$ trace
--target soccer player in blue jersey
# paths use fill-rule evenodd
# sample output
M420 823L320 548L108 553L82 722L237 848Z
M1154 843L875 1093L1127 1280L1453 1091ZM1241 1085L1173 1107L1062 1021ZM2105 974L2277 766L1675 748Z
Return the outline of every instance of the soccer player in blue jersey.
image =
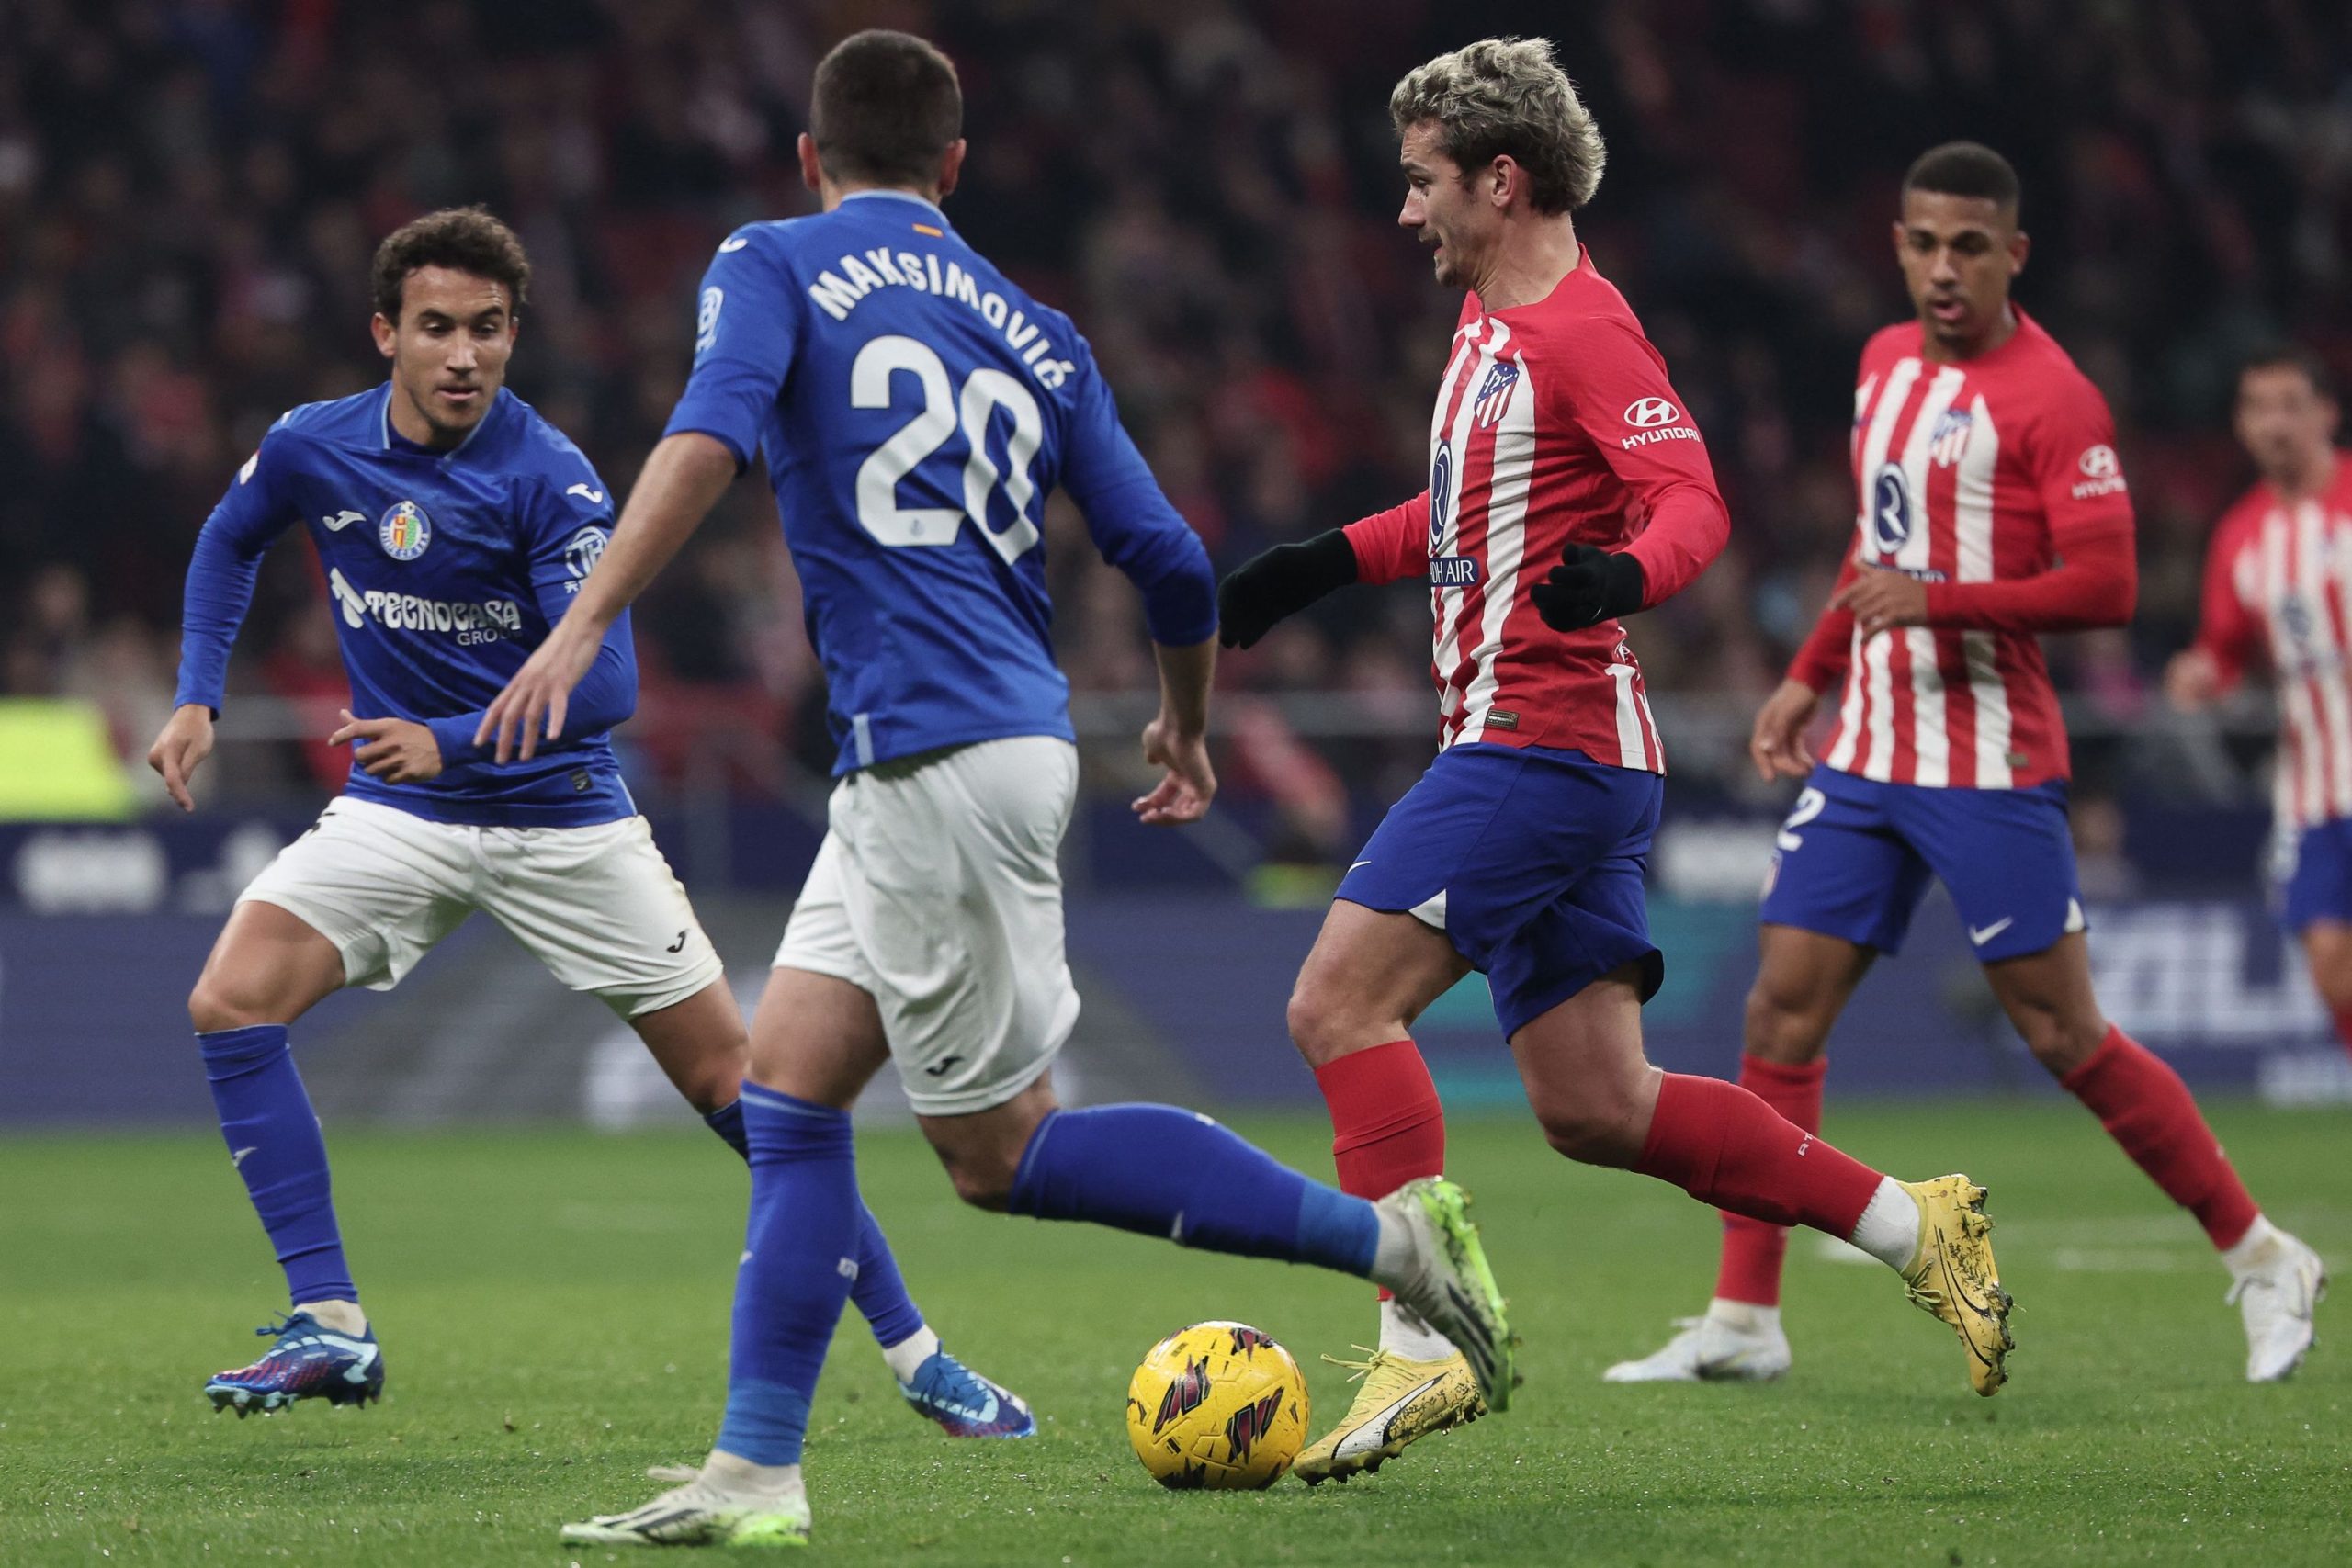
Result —
M1042 1218L1091 1220L1215 1250L1316 1263L1381 1281L1447 1325L1497 1407L1509 1396L1512 1360L1499 1301L1457 1189L1430 1179L1371 1202L1306 1180L1204 1116L1157 1104L1057 1110L1048 1070L1079 1010L1065 955L1057 850L1073 805L1077 768L1064 680L1053 662L1038 527L1045 496L1059 483L1083 511L1095 546L1143 592L1163 698L1143 748L1165 776L1135 807L1148 824L1196 820L1216 788L1204 739L1214 656L1215 584L1204 549L1165 499L1119 423L1110 392L1069 319L1034 301L962 242L941 209L965 159L959 91L951 62L919 38L872 30L845 39L819 64L801 167L822 215L746 227L721 243L701 293L695 371L605 553L562 620L490 709L476 738L527 759L571 736L602 639L758 450L766 457L823 666L839 753L829 829L752 1024L751 1077L743 1090L753 1182L724 1424L697 1477L638 1510L566 1528L565 1540L594 1544L778 1544L806 1540L810 1520L799 1464L817 1376L854 1270L856 1203L848 1109L884 1059L896 1060L923 1130L967 1201Z
M370 392L291 410L266 435L199 534L187 577L178 705L149 755L176 803L192 808L189 780L211 750L229 652L266 547L291 525L307 525L327 574L354 699L333 739L355 750L348 789L244 891L209 957L188 1004L226 1140L285 1271L293 1307L263 1359L207 1382L215 1409L271 1410L308 1397L361 1404L380 1395L384 1361L347 1266L333 1208L323 1139L288 1046L290 1024L343 986L388 989L475 908L486 910L570 987L597 995L630 1021L678 1089L747 1158L740 1090L748 1037L718 957L622 783L606 732L634 710L637 671L627 620L615 620L594 650L565 739L522 762L495 760L471 738L485 704L561 615L610 536L608 490L577 447L503 385L530 269L517 237L485 210L431 213L387 238L373 263L374 334L391 378ZM1023 1436L1035 1429L1024 1404L946 1355L910 1299L874 1217L855 1205L857 1296L910 1404L956 1436Z

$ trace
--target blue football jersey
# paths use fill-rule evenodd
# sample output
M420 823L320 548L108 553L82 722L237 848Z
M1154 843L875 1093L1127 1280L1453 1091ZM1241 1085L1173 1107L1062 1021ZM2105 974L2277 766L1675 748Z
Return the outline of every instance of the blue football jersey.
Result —
M1167 502L1124 428L1089 347L1065 315L1035 302L961 241L938 208L910 194L865 191L824 215L750 225L721 243L701 289L694 371L667 432L702 432L727 445L741 465L763 452L803 592L808 629L827 675L839 773L942 747L1032 733L1070 738L1067 684L1054 660L1040 530L1046 499L1058 484L1079 503L1097 548L1142 589L1150 635L1162 645L1196 645L1215 634L1215 581L1202 543Z
M390 425L390 384L353 397L295 408L272 427L202 528L187 577L178 702L220 707L230 646L248 607L261 554L291 525L307 526L324 571L356 717L401 717L426 723L439 744L445 771L426 783L384 784L353 764L346 791L435 820L486 826L579 826L634 814L605 730L633 711L638 679L627 616L617 621L573 702L562 738L527 761L497 766L472 736L484 710L563 612L608 541L614 511L606 486L574 445L514 394L503 390L466 442L444 453L409 443Z

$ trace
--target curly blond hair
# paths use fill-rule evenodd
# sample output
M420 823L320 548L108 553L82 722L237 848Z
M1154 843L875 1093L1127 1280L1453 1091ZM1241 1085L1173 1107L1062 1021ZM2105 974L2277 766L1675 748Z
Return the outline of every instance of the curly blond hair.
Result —
M1549 40L1501 38L1482 40L1433 59L1408 73L1391 93L1390 114L1398 133L1428 122L1440 127L1438 147L1466 174L1507 154L1527 171L1531 180L1531 202L1536 212L1553 214L1579 209L1592 199L1607 160L1601 135L1569 79L1555 62Z

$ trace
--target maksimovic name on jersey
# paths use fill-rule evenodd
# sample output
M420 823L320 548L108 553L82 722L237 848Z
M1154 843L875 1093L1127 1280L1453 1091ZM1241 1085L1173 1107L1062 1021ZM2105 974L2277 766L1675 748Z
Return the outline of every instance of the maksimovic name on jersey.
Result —
M880 246L857 254L844 254L838 260L839 272L826 268L808 288L808 298L836 321L842 321L869 293L885 287L898 286L958 300L979 314L991 329L999 332L1045 389L1057 389L1077 367L1071 359L1048 357L1055 348L1039 325L996 291L982 289L974 276L953 259L943 265L934 252L892 251Z

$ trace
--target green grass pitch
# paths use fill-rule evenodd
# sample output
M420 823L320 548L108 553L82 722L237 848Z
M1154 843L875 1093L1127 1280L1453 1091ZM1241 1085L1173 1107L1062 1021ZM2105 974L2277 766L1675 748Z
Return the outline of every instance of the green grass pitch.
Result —
M1712 1280L1714 1218L1674 1191L1629 1175L1569 1168L1516 1117L1457 1122L1453 1172L1471 1188L1521 1335L1526 1381L1510 1413L1431 1441L1374 1478L1248 1495L1166 1495L1132 1461L1122 1424L1125 1378L1156 1337L1203 1317L1246 1318L1283 1339L1310 1370L1317 1430L1345 1404L1342 1375L1317 1359L1370 1335L1368 1292L1310 1270L1184 1253L1145 1239L963 1212L911 1134L863 1139L862 1176L920 1301L953 1348L1029 1395L1044 1426L1032 1443L951 1443L902 1407L862 1325L847 1320L821 1388L808 1455L819 1561L848 1564L1439 1563L2323 1563L2352 1560L2352 1300L2322 1307L2322 1343L2295 1382L2250 1389L2224 1277L2198 1235L2072 1105L1832 1107L1830 1132L1858 1154L1917 1177L1963 1168L1989 1184L2004 1275L2020 1302L2013 1384L1991 1402L1967 1393L1961 1348L1879 1269L1838 1262L1798 1235L1785 1308L1798 1360L1787 1380L1763 1387L1606 1387L1598 1373L1702 1305ZM567 1564L612 1559L554 1540L560 1522L650 1497L644 1465L697 1459L717 1427L745 1174L707 1136L476 1133L334 1137L340 1205L354 1262L388 1352L388 1400L364 1412L307 1404L266 1420L213 1416L197 1392L203 1376L259 1348L246 1331L279 1303L277 1274L216 1138L18 1137L0 1145L0 1563ZM2352 1117L2223 1107L2215 1121L2259 1197L2340 1266L2352 1265ZM1328 1173L1327 1133L1304 1118L1243 1124L1304 1169Z

